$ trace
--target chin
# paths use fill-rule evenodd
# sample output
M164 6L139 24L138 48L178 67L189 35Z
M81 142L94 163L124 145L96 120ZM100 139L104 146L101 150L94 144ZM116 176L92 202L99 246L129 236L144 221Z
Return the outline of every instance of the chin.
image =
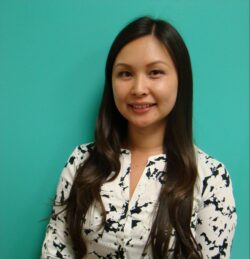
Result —
M146 122L138 122L136 123L129 123L132 127L139 128L147 128L152 127L156 124L152 123Z

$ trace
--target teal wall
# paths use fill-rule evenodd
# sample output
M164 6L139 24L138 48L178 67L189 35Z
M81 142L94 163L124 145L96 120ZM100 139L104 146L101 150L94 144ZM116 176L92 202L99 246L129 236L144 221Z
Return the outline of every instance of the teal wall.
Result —
M51 204L60 172L68 156L77 144L91 141L95 118L101 94L104 75L104 64L108 49L116 33L130 20L140 15L146 14L167 19L174 24L183 36L189 48L193 64L195 93L194 116L195 137L198 145L207 152L225 163L231 174L238 211L238 224L231 259L249 258L249 83L249 3L245 0L211 0L207 1L197 0L128 0L124 1L106 0L45 0L41 1L17 0L0 0L0 163L1 167L0 196L0 257L4 259L29 259L38 258L47 220L41 221L48 216L51 209Z

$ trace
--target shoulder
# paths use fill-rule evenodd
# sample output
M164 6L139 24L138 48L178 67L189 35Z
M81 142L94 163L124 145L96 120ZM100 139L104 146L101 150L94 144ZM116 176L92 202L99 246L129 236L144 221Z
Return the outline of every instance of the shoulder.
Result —
M210 193L216 190L217 189L223 189L231 187L231 180L228 172L224 164L206 153L197 147L195 147L197 163L198 175L199 180L201 189L201 194L202 196L206 194Z
M87 158L93 149L94 145L94 143L86 143L88 144L83 144L79 145L74 149L72 153L69 157L66 163L65 167L73 165L78 166Z
M220 177L222 173L223 174L227 172L224 171L227 171L225 165L221 162L216 159L210 155L209 155L197 147L195 147L196 156L198 171L199 176L202 178L211 176L216 177Z
M65 179L67 182L72 183L75 176L77 170L85 161L89 156L94 147L94 143L90 142L92 143L81 144L75 147L75 148L71 154L70 155L63 169L61 176L61 178Z
M194 209L196 213L193 214L196 220L195 235L197 242L201 247L204 258L221 258L220 255L224 258L229 258L232 241L237 221L237 217L235 203L231 181L229 174L224 164L204 152L198 148L195 148L196 152L198 173L197 185L198 193L194 192Z

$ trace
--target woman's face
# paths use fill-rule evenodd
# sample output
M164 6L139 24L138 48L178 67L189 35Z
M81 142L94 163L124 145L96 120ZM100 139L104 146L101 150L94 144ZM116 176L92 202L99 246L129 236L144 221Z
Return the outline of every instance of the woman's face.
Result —
M173 62L168 52L163 44L153 36L149 35L150 36L145 36L128 43L118 54L114 63L112 74L112 84L114 99L116 106L119 111L128 122L129 127L142 128L149 128L156 129L163 126L165 129L166 118L174 107L176 100L178 88L178 79L176 70Z

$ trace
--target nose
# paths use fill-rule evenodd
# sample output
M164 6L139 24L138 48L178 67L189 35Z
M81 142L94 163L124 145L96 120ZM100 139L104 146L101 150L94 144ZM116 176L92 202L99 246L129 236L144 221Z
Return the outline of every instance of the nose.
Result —
M139 75L135 77L131 90L131 94L137 96L143 96L147 95L149 90L148 85L149 87L148 83L149 83L146 77L147 76L141 75Z

